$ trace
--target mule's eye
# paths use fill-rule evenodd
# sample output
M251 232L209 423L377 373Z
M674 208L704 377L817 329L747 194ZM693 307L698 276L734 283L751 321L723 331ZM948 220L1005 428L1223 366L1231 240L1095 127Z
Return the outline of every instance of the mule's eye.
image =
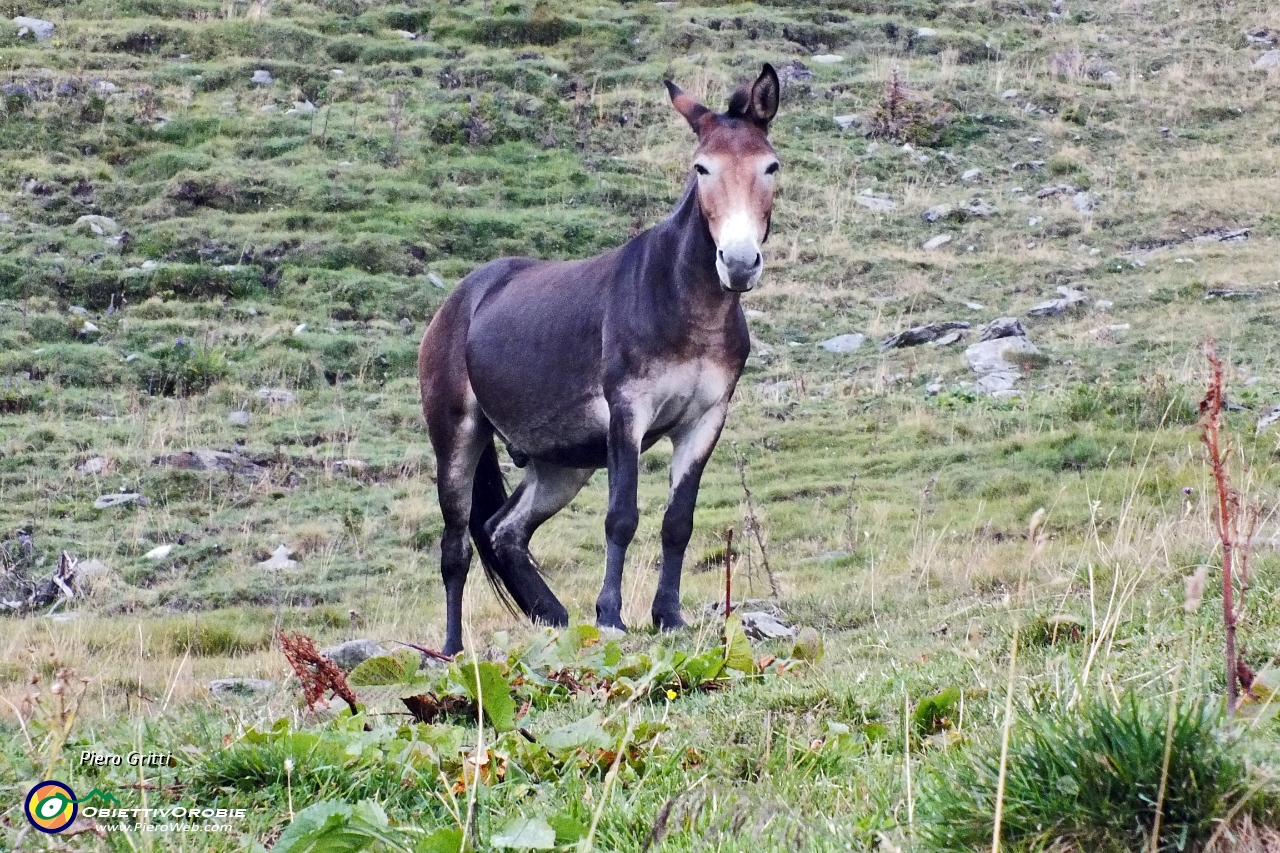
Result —
M706 167L701 164L694 164L694 169L697 174L702 175L709 175L709 171Z
M776 161L768 166L765 171L765 174L770 175L776 174L780 169L780 163Z

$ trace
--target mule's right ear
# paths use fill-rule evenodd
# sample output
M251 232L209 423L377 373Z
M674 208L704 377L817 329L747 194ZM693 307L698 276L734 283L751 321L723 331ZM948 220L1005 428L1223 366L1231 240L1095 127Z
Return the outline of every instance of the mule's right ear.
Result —
M696 134L700 134L702 130L702 122L712 111L684 92L670 80L663 81L674 107L686 120Z

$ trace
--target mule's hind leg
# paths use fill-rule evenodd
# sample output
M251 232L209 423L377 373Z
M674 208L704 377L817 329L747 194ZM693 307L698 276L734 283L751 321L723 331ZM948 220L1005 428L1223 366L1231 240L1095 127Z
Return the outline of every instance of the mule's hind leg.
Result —
M485 526L497 558L526 593L523 610L536 622L554 625L567 625L569 613L546 585L529 550L529 541L539 526L567 505L591 477L593 470L560 467L534 460L527 465L524 479L501 510Z
M662 563L657 590L651 611L654 625L663 630L674 630L685 625L680 610L680 590L684 555L693 530L695 505L703 470L713 451L724 423L728 408L718 406L706 412L697 422L673 434L673 454L670 469L670 494L661 530L662 548Z
M444 531L441 538L441 573L446 595L446 639L443 652L452 656L462 650L462 616L463 594L473 552L469 529L476 466L484 449L492 444L492 428L481 419L469 414L449 424L429 422L432 443L437 455L437 481L439 500L444 522Z

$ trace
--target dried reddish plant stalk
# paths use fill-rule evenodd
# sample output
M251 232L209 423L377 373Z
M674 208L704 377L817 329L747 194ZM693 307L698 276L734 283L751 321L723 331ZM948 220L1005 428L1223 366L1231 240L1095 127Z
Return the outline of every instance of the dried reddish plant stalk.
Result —
M1240 495L1231 485L1226 460L1228 452L1223 446L1221 436L1221 414L1224 402L1222 361L1217 357L1214 342L1211 338L1204 348L1212 371L1207 393L1199 405L1201 436L1206 449L1216 488L1217 504L1215 516L1217 531L1223 550L1223 619L1225 631L1225 667L1228 717L1233 716L1239 703L1239 687L1248 693L1252 686L1252 671L1239 659L1236 633L1249 583L1248 551L1259 519L1256 507L1244 505ZM1238 600L1235 594L1237 583L1239 588Z
M307 706L312 706L330 694L340 697L347 703L353 716L357 713L357 700L341 669L317 650L310 636L295 631L291 638L280 630L279 637L282 649L291 666L301 681Z

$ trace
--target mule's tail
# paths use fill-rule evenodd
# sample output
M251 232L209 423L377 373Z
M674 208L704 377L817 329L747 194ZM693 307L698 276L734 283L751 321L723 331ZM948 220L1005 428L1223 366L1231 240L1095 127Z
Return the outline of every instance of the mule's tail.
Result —
M496 514L507 500L508 494L494 443L490 440L480 458L475 472L469 525L469 529L487 579L501 602L513 616L526 609L521 591L512 587L505 576L504 568L485 529L486 522Z

